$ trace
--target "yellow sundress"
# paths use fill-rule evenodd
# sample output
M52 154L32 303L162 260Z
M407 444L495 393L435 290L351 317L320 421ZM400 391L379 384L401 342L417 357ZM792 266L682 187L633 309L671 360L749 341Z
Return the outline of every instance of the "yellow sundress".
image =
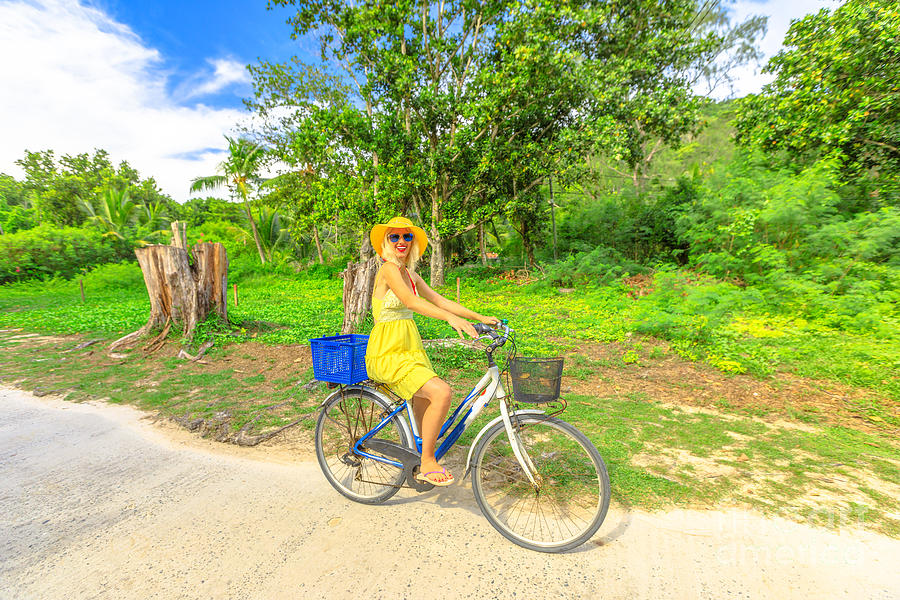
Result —
M389 289L382 300L372 296L372 308L375 324L370 334L365 356L366 370L369 378L384 383L403 399L408 400L429 380L436 375L425 352L418 329L413 319L413 312L403 304L393 291ZM413 291L418 295L414 287Z

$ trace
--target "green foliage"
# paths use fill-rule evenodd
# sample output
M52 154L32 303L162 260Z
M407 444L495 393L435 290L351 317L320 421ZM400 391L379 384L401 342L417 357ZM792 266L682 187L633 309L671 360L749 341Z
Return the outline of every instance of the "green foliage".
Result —
M636 196L630 189L620 194L606 194L589 199L584 197L575 199L567 204L559 219L558 235L560 253L585 252L598 247L605 247L611 252L635 262L652 264L671 261L683 264L687 259L688 243L678 235L676 223L697 196L699 179L683 177L673 186L669 186L654 196Z
M189 231L209 221L221 221L233 223L240 223L245 217L240 206L236 204L223 199L212 197L192 198L182 204L178 205L173 220L177 219L185 222Z
M96 291L105 292L121 290L143 291L145 287L142 271L136 262L125 262L121 263L110 263L99 265L87 272L82 279L85 289L90 293Z
M9 233L13 233L34 227L38 222L37 214L35 210L21 206L4 207L0 206L0 225L4 234Z
M68 227L57 228L50 225L42 225L32 229L0 236L0 282L18 281L33 278L46 278L56 275L70 279L84 268L116 260L119 256L117 251L97 230Z
M737 126L741 143L777 153L788 163L799 161L806 165L824 156L838 160L847 181L871 179L881 190L869 199L870 209L897 203L900 193L900 72L897 66L900 55L900 15L893 0L849 0L836 9L823 9L792 24L784 41L785 48L770 61L765 70L776 75L775 81L765 86L761 94L742 100Z
M105 231L105 235L124 241L127 228L131 225L135 218L137 207L135 203L130 200L127 190L117 190L109 187L101 196L100 212L95 212L93 207L89 202L84 203L85 209L91 216L91 220L99 224Z
M283 215L274 210L271 210L260 206L257 221L258 235L268 261L278 263L283 261L292 246L292 240L289 232L287 220Z
M677 222L677 234L690 243L690 262L705 272L751 286L780 303L783 309L838 329L872 331L896 323L895 305L900 298L900 212L892 206L875 211L851 212L859 206L846 196L847 190L839 184L839 168L835 161L822 160L798 171L771 168L754 155L744 155L717 172L702 185L689 209L683 212Z
M0 206L8 207L17 206L25 206L29 203L26 197L26 192L23 185L16 181L13 177L0 172Z
M189 244L205 242L222 243L225 247L230 262L243 258L252 258L255 250L252 237L244 228L230 221L218 220L207 220L198 226L188 227L186 231ZM239 215L238 221L246 223Z
M141 180L138 172L125 161L114 167L106 151L97 149L93 154L64 155L57 160L52 150L36 152L25 151L25 158L15 161L26 173L20 188L27 203L36 210L39 222L68 226L79 225L90 215L102 213L100 195L109 189L127 191L141 206L168 205L171 201L158 190L153 179ZM83 208L88 205L88 214Z
M613 248L606 246L599 246L592 250L573 254L547 268L547 277L550 284L568 287L587 284L613 284L624 276L647 271L646 267L629 260Z

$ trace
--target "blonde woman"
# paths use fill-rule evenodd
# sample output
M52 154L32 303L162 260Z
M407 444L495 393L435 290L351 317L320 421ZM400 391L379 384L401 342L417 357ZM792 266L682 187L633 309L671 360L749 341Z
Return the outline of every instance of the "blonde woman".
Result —
M414 270L428 244L426 233L405 217L394 217L387 223L375 225L369 234L373 247L384 261L375 279L372 301L372 307L375 324L371 332L365 356L367 375L374 380L387 384L397 395L410 402L422 440L422 457L418 479L439 486L449 485L455 480L451 474L437 463L435 449L438 435L451 403L451 391L449 385L435 374L423 347L420 335L413 319L413 312L447 321L462 338L464 333L474 338L478 335L469 319L488 324L496 324L498 319L481 315L445 298L430 288Z

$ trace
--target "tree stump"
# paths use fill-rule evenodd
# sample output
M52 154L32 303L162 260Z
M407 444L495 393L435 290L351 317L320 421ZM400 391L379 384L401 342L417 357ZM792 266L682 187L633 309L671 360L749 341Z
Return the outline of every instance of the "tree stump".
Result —
M375 277L382 260L376 256L358 263L349 262L346 270L342 272L341 276L344 280L343 287L343 299L344 313L341 334L349 334L354 332L362 323L367 313L370 309Z
M215 312L223 321L227 322L227 272L228 262L225 247L219 243L201 243L191 247L189 260L183 228L177 222L172 224L173 232L173 245L152 245L136 249L135 253L142 271L150 300L151 310L148 321L142 328L115 341L109 348L109 352L129 344L161 327L163 339L173 324L180 326L184 335L190 337L198 324L204 321L211 312Z

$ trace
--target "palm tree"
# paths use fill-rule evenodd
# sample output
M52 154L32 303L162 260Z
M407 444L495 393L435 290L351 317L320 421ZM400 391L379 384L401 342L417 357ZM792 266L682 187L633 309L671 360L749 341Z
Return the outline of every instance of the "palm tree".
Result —
M274 210L271 211L264 207L260 207L259 214L259 224L260 238L270 262L275 262L275 252L281 248L291 244L291 239L285 217Z
M262 264L266 262L265 254L251 209L249 201L249 196L258 178L257 172L265 152L263 146L244 138L233 138L225 136L229 144L229 157L218 166L219 174L193 179L190 191L212 190L226 185L233 195L237 194L243 200L246 213Z
M107 231L104 235L124 241L127 229L134 219L137 206L131 199L126 189L118 189L110 187L105 190L101 197L100 212L95 211L94 207L88 201L82 201L83 206L90 216L90 219L100 224Z

